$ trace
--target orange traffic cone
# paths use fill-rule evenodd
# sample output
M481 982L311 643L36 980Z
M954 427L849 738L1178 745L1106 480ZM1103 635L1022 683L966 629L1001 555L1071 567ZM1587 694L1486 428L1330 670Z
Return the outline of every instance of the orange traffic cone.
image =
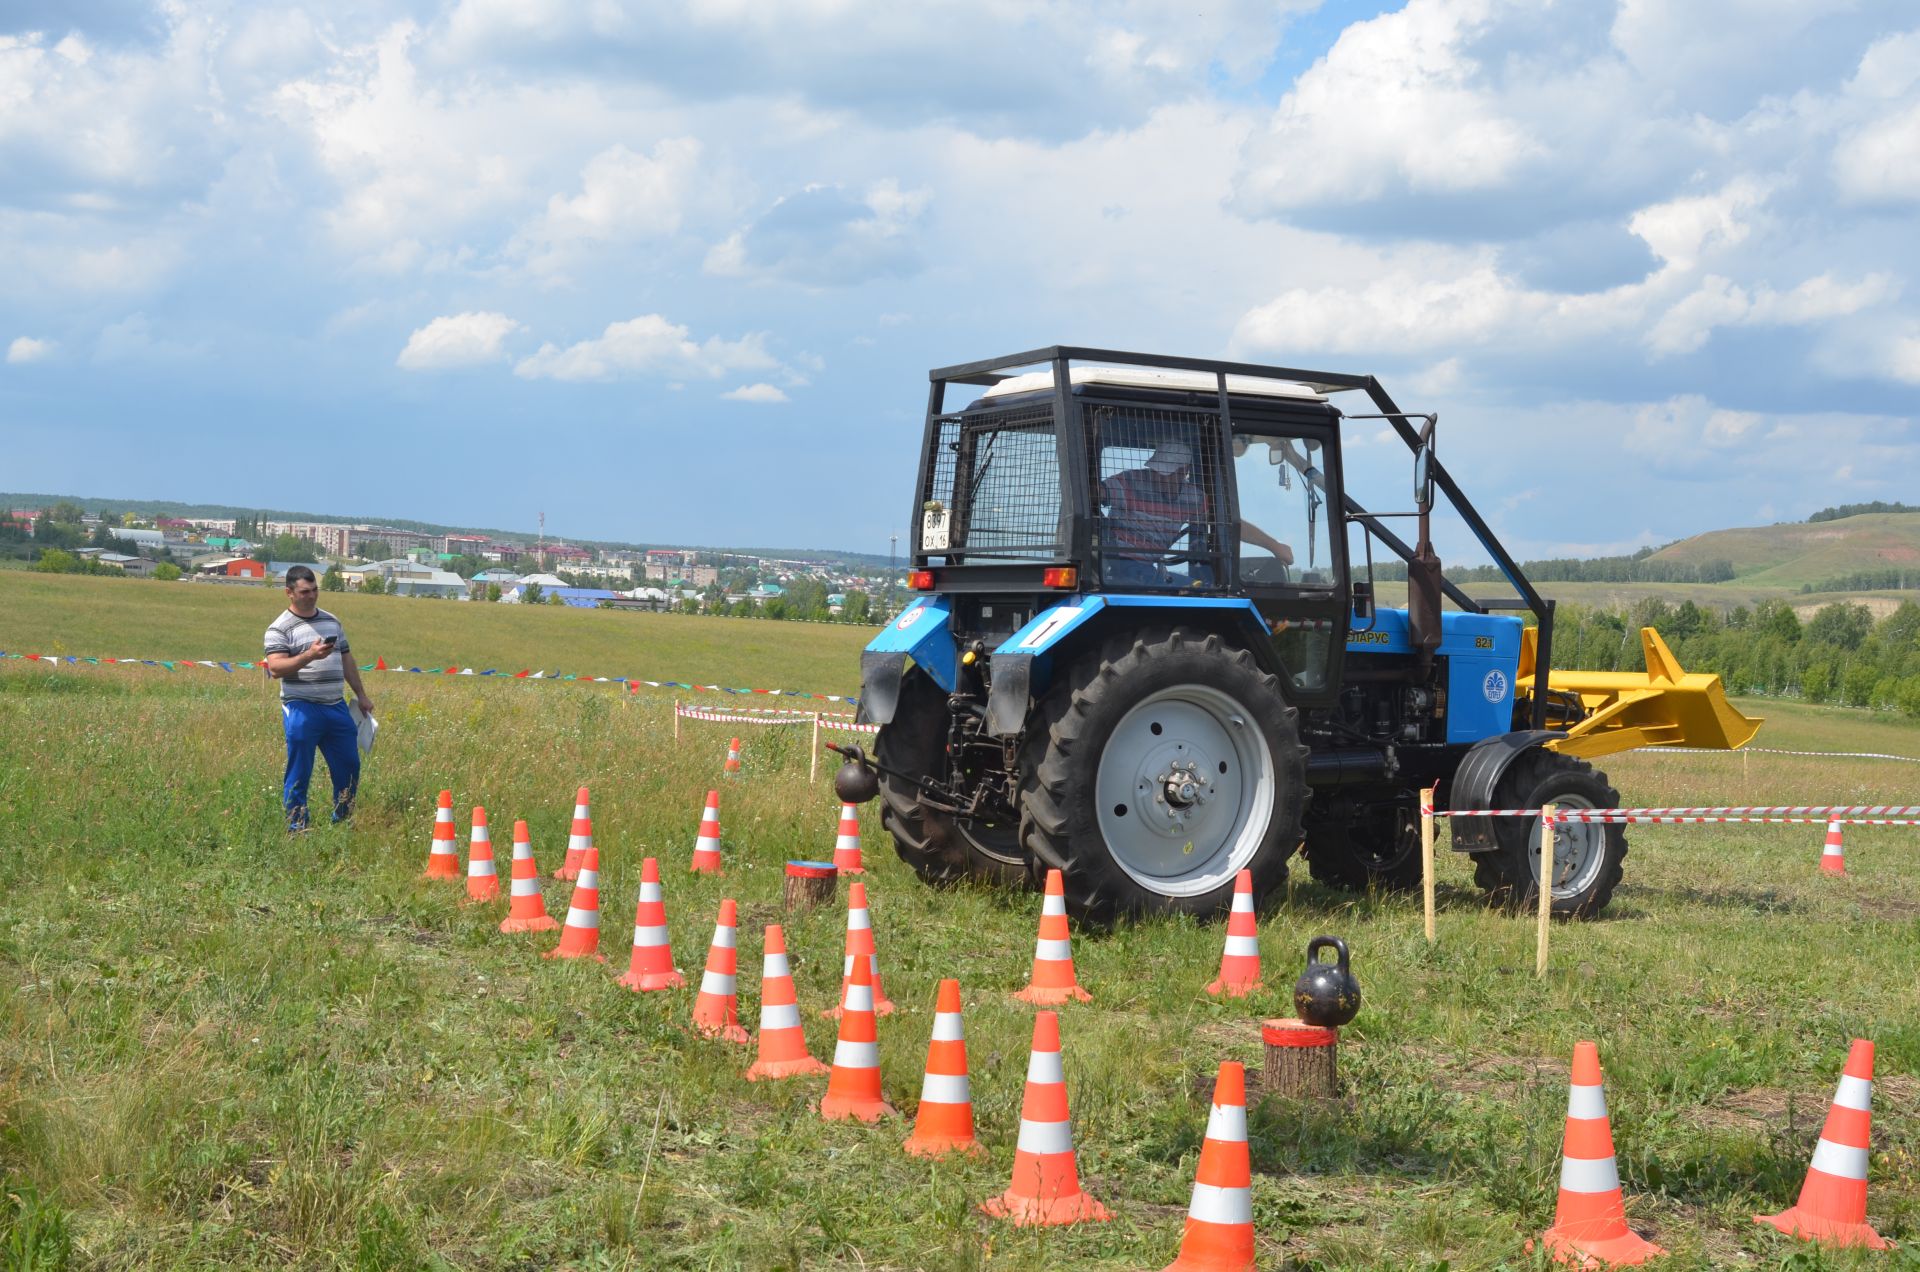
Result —
M819 1104L820 1115L827 1120L854 1118L868 1123L897 1112L884 1098L879 1065L876 1021L870 972L864 959L855 963L851 981L845 989L835 1051L826 1093Z
M835 848L832 861L837 870L844 874L864 874L857 809L855 804L842 802Z
M1078 985L1070 948L1068 919L1066 914L1062 872L1049 868L1046 879L1043 906L1029 986L1015 994L1016 998L1039 1005L1058 1005L1073 1000L1090 1001L1090 995Z
M518 819L515 824L510 886L510 908L508 916L499 925L503 933L552 930L560 925L546 912L541 892L538 870L531 849L527 823Z
M1607 1265L1636 1265L1668 1252L1631 1231L1627 1225L1596 1044L1585 1040L1575 1043L1555 1222L1541 1237L1552 1258L1579 1268Z
M758 1057L744 1075L750 1081L830 1072L829 1067L811 1056L806 1042L785 947L783 929L778 923L765 926Z
M605 963L606 957L598 951L599 931L598 870L597 849L590 846L586 849L563 926L559 946L545 954L546 958L574 958L587 957Z
M722 900L700 989L693 1008L692 1024L704 1035L739 1044L750 1043L750 1036L738 1022L736 981L737 959L736 940L737 906L732 898Z
M644 860L636 910L632 952L629 971L618 980L620 984L636 991L657 991L684 985L684 978L673 966L664 910L663 893L656 859L648 856Z
M1240 1061L1225 1061L1220 1063L1179 1256L1163 1272L1255 1272L1255 1243L1251 1206L1250 1156L1247 1142L1244 1067Z
M937 1156L956 1151L976 1153L984 1151L976 1139L963 1025L959 981L945 978L939 985L933 1026L914 1131L904 1145L907 1152L924 1156Z
M841 1000L835 1007L822 1013L823 1018L839 1018L842 1014L847 993L853 983L856 963L863 962L867 965L874 1012L879 1016L892 1015L896 1006L885 995L878 966L877 955L864 883L856 881L850 885L849 894Z
M490 841L490 832L484 807L476 806L473 810L467 876L467 894L470 901L483 901L495 899L499 896L498 878Z
M720 829L718 814L719 791L709 790L698 831L690 869L692 873L721 874Z
M740 738L731 739L728 752L723 771L728 774L735 774L741 770L740 747Z
M1261 966L1253 901L1251 871L1242 869L1236 877L1235 890L1227 925L1224 951L1218 978L1206 987L1209 995L1225 994L1230 997L1246 997L1261 988Z
M988 1215L1009 1219L1018 1226L1068 1224L1081 1221L1111 1219L1110 1211L1080 1189L1061 1059L1058 1015L1049 1009L1037 1012L1011 1184L1006 1192L981 1204L980 1209Z
M456 836L452 811L452 791L443 789L439 794L429 856L422 879L459 879L457 850L454 843Z
M1790 1235L1830 1245L1888 1249L1891 1245L1867 1223L1866 1202L1874 1042L1855 1038L1796 1205L1778 1214L1754 1218Z
M564 880L575 880L580 872L586 853L593 845L589 790L583 786L577 792L567 852L563 865L555 871L554 878Z
M1821 874L1842 875L1846 873L1842 832L1842 824L1837 821L1829 821L1826 832L1822 855L1819 862Z

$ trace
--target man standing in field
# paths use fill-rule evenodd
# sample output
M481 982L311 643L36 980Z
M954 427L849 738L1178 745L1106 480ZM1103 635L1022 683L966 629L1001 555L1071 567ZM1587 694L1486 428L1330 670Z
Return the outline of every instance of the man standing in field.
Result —
M358 730L342 695L343 682L352 688L361 713L370 717L374 707L349 656L350 648L337 617L317 607L318 586L312 569L300 564L288 569L285 588L290 606L265 631L265 667L280 683L287 756L282 797L290 833L308 828L308 792L317 748L325 755L334 791L333 822L338 823L350 817L359 775Z

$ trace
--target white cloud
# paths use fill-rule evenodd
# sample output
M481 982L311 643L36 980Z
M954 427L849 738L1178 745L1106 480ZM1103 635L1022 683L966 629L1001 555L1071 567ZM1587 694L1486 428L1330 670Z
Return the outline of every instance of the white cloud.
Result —
M520 324L501 313L476 311L437 317L424 326L413 331L395 363L403 369L413 371L443 370L475 366L500 360L508 356L503 344L507 337L522 329Z
M564 270L576 253L596 246L672 235L680 230L686 207L699 185L702 144L693 137L678 137L658 141L650 154L639 154L620 143L598 152L582 167L578 194L551 196L543 214L523 229L509 247L509 254L527 257L535 273L552 274Z
M903 190L896 178L876 180L858 198L836 185L812 184L779 200L751 225L715 245L706 256L705 270L717 276L776 278L816 287L847 285L916 273L922 263L915 238L930 198L927 190Z
M790 400L786 394L776 386L762 382L735 388L722 394L723 399L754 403L784 403Z
M731 342L712 336L702 343L694 340L686 326L672 323L657 313L609 324L600 337L562 347L546 342L536 353L516 364L515 373L524 378L549 378L567 381L596 381L636 375L719 377L733 371L774 369L780 365L764 348L764 336L753 333Z
M49 340L25 336L15 338L9 345L6 356L6 362L11 365L21 365L42 360L50 356L56 348L55 343Z
M1501 187L1524 161L1543 152L1527 123L1507 113L1492 95L1482 92L1470 45L1494 16L1494 0L1410 0L1403 9L1348 26L1324 58L1299 77L1268 124L1248 145L1239 194L1249 208L1268 211L1312 205L1329 199L1366 200L1397 191L1442 192Z

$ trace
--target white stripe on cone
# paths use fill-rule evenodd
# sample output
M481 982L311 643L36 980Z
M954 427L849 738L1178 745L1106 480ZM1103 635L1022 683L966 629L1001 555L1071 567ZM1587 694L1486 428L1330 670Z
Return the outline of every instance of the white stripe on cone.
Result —
M642 926L636 925L634 929L633 944L643 947L661 946L668 943L668 929L663 926Z
M1817 1143L1812 1156L1811 1168L1830 1175L1851 1180L1866 1181L1869 1161L1869 1152L1867 1148L1838 1144L1822 1137Z
M733 996L736 991L736 976L706 970L702 975L701 992L706 994L722 996Z
M837 1040L833 1063L837 1067L859 1069L876 1068L878 1064L877 1043L842 1040Z
M1228 934L1225 943L1225 954L1230 957L1235 956L1253 958L1259 955L1258 937L1249 935L1236 935Z
M1250 1188L1229 1188L1201 1183L1195 1181L1189 1212L1191 1218L1205 1222L1226 1225L1243 1225L1252 1223Z
M951 1075L928 1072L924 1074L921 1096L922 1103L948 1104L955 1105L971 1102L969 1077L965 1074Z
M1066 1153L1073 1150L1071 1124L1065 1121L1055 1122L1035 1122L1022 1119L1018 1135L1017 1149L1024 1152L1047 1155Z
M1621 1187L1614 1158L1610 1156L1602 1159L1577 1159L1563 1156L1559 1187L1564 1191L1586 1194L1612 1192Z
M1030 1051L1030 1060L1027 1075L1027 1082L1031 1084L1050 1085L1064 1085L1064 1074L1061 1055L1058 1051L1037 1051Z
M936 1013L931 1036L932 1041L952 1042L963 1041L964 1037L961 1016L957 1013Z
M1035 958L1040 961L1057 962L1067 961L1071 956L1070 940L1064 939L1052 940L1048 939L1041 939L1036 942Z
M515 878L510 880L510 895L515 897L539 895L540 890L538 880L531 878Z
M1570 1085L1567 1117L1575 1119L1590 1120L1608 1117L1603 1086L1592 1086Z
M801 1019L797 1004L775 1004L763 1002L760 1011L760 1029L764 1032L780 1029L801 1027Z
M1833 1100L1833 1104L1859 1111L1870 1111L1872 1080L1843 1074L1841 1078Z
M599 916L598 911L585 911L570 906L565 922L566 926L584 929L592 929L597 930L599 926Z

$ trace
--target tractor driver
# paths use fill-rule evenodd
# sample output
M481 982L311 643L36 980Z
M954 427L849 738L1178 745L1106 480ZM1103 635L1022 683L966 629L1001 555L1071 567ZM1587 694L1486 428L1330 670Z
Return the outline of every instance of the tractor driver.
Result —
M1173 545L1206 520L1210 504L1207 492L1193 480L1193 452L1187 442L1161 442L1143 467L1117 473L1101 482L1100 503L1107 509L1108 547L1104 580L1110 585L1158 587L1204 585L1213 581L1210 567L1194 563L1187 576L1167 570L1165 560ZM1266 549L1287 566L1293 561L1292 549L1245 520L1240 523L1241 540Z

